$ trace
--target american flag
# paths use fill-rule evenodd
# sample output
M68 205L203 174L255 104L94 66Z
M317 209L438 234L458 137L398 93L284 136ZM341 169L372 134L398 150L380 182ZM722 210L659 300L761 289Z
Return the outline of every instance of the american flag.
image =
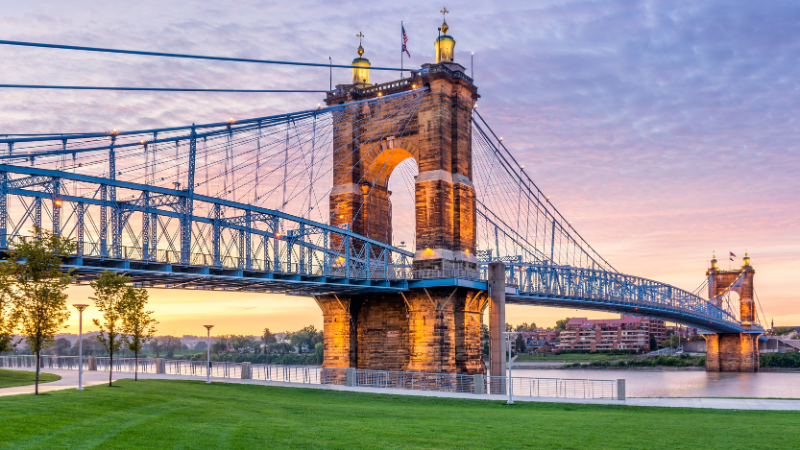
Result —
M401 23L402 39L403 41L401 53L404 52L410 57L410 53L408 52L407 45L408 38L405 31L404 27Z

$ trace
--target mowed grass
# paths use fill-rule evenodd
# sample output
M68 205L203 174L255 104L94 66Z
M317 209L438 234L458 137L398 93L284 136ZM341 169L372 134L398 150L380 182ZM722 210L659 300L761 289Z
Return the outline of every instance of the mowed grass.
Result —
M35 372L31 371L22 371L16 370L0 369L0 388L15 387L19 386L32 385L35 383ZM60 380L61 376L54 374L40 372L40 383L46 383Z
M540 356L528 355L521 355L516 358L514 362L559 362L563 361L567 362L588 361L598 361L624 359L630 358L634 355L613 355L601 353L575 354L573 353L567 353L569 354Z
M148 380L144 381L120 380L116 387L94 386L81 393L74 390L0 398L0 448L28 449L32 448L175 449L203 448L268 449L282 448L301 449L419 448L468 449L476 448L615 449L795 449L800 439L798 412L731 411L517 402L513 407L499 401L465 400L367 394L308 389L215 383L207 386L201 381Z

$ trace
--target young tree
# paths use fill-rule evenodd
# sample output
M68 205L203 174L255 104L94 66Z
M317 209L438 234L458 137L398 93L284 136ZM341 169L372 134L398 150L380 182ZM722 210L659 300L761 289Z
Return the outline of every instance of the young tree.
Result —
M148 299L148 293L146 289L132 287L128 286L123 298L121 305L122 319L122 331L127 337L127 347L134 355L135 381L138 381L138 355L145 343L152 339L156 330L154 326L158 323L152 316L153 311L146 311L145 309Z
M16 323L13 313L11 292L10 288L12 279L9 274L5 273L10 266L4 263L0 268L0 353L11 351L14 349L13 337L13 333Z
M518 333L515 339L516 349L517 353L521 353L525 351L526 349L525 341L522 335Z
M109 386L112 386L113 364L114 352L122 349L124 338L121 328L122 312L121 306L124 296L128 289L129 277L104 270L90 285L94 289L95 296L91 298L102 315L104 322L93 318L93 323L100 329L97 338L109 354Z
M155 353L156 358L160 358L160 353L164 351L163 349L163 345L162 344L163 338L153 338L149 344L149 346L152 352Z
M172 336L165 336L161 338L161 345L162 349L166 354L167 358L174 358L174 352L182 348L182 343L180 339L176 337Z
M278 343L276 338L275 335L270 332L269 328L265 328L261 338L263 345L264 349L264 353L267 353L270 344Z
M14 304L14 318L18 321L20 330L32 352L36 354L35 394L38 394L41 352L45 348L54 340L54 335L60 330L70 314L66 303L67 295L65 291L72 281L72 275L61 270L62 260L60 255L69 255L75 251L75 242L36 227L32 230L36 238L23 240L14 244L7 260L0 271L12 284L10 294Z

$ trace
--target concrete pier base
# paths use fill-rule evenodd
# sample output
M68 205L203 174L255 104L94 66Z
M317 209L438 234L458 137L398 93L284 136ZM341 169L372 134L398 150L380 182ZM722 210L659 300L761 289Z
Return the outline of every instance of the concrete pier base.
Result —
M758 333L728 333L724 334L710 334L704 335L706 342L706 371L711 372L758 372L760 363L758 347Z

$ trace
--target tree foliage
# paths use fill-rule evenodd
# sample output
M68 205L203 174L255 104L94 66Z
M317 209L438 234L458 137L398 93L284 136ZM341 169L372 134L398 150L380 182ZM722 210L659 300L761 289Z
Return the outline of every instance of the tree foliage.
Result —
M35 391L38 395L38 385L41 351L52 343L55 335L61 328L70 315L66 302L67 297L66 290L73 280L72 275L61 270L62 261L61 256L72 254L76 248L74 242L48 231L35 227L33 231L35 238L24 239L13 244L7 262L3 263L0 273L7 284L8 294L14 305L12 322L16 323L28 346L37 357Z
M572 317L566 317L568 318L558 320L556 321L555 330L562 330L560 331L566 330L566 326L569 321Z
M517 334L515 341L516 351L518 353L524 352L526 349L525 340L521 334Z
M524 323L519 324L515 327L514 331L519 332L532 332L536 330L537 329L536 324L532 322L532 323L528 324L527 322L522 322Z

